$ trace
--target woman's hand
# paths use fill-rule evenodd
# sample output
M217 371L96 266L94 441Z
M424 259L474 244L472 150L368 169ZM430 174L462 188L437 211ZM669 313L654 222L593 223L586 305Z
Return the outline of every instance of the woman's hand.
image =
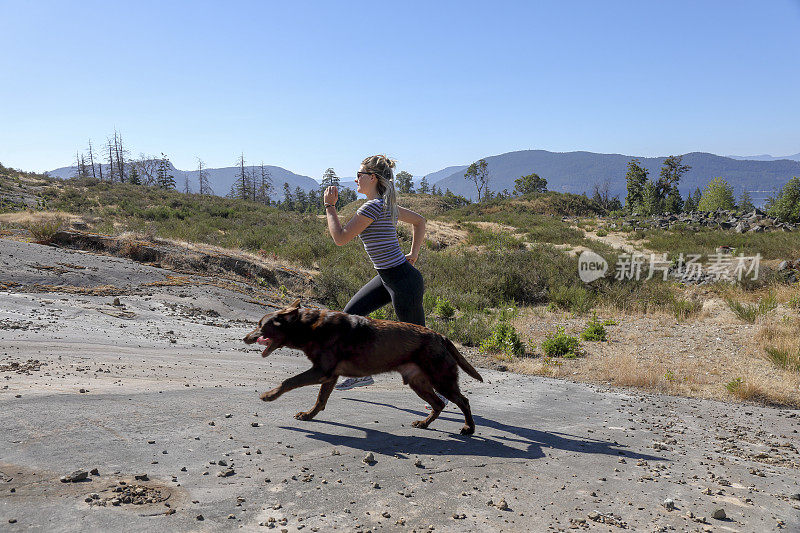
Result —
M411 265L414 266L418 258L418 254L410 253L406 254L406 258Z
M330 204L335 205L338 199L338 188L335 186L328 186L324 193L324 204Z

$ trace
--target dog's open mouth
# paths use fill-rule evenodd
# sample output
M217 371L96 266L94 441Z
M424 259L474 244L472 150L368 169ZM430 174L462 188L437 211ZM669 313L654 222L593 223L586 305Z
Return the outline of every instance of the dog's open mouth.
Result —
M262 336L260 336L256 341L258 344L266 346L262 353L262 357L266 357L273 351L277 348L277 342L273 339Z

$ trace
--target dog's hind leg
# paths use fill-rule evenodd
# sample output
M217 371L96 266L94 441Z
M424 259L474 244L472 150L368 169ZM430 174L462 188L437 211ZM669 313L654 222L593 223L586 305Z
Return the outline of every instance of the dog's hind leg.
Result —
M459 432L464 435L472 435L475 430L475 423L473 419L469 402L467 398L461 394L461 393L456 382L454 388L452 385L449 387L436 387L442 395L455 404L461 409L465 417L465 424Z
M337 375L322 384L315 404L312 409L306 412L298 412L295 416L296 419L301 420L311 420L321 411L325 409L327 401L335 386L339 376Z
M409 380L409 385L416 394L431 406L431 412L429 416L423 420L417 420L412 422L412 426L422 428L427 428L439 415L444 408L444 403L436 394L429 378L423 374L418 374Z
M285 380L277 387L260 395L260 398L264 401L274 401L284 393L300 387L316 384L320 384L328 380L331 377L323 373L319 368L313 367L304 372Z

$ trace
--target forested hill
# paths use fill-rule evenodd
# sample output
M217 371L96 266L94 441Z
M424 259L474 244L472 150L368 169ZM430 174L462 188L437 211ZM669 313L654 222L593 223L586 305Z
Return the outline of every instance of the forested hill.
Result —
M275 191L276 197L281 197L284 183L288 183L293 192L297 186L307 192L319 188L319 183L307 176L296 174L284 168L270 165L263 166L270 174ZM224 196L229 193L240 172L240 167L227 167L223 168L210 168L204 169L208 176L211 188L216 195ZM198 170L186 171L175 168L169 161L170 172L175 179L177 189L183 192L185 179L188 175L191 192L198 192ZM48 172L49 176L65 179L77 175L77 166L69 166L56 169ZM260 165L253 167L246 164L245 168L247 172L255 171L256 175L260 175ZM103 163L102 168L103 173L108 176L108 166Z
M649 158L618 154L602 154L582 151L558 153L541 150L528 150L507 153L495 156L485 157L490 175L490 187L492 191L513 190L515 179L534 172L547 179L548 189L561 192L586 193L591 195L593 186L608 181L612 195L625 196L625 176L627 163L636 157L649 172L652 178L656 178L666 156ZM793 176L800 176L800 162L788 160L763 161L739 160L702 152L693 152L683 155L683 163L693 167L682 178L679 188L684 196L698 187L703 188L712 177L724 177L733 187L737 196L744 189L749 190L757 202L781 187ZM464 178L464 171L460 169L436 182L438 186L470 198L476 196L475 186Z

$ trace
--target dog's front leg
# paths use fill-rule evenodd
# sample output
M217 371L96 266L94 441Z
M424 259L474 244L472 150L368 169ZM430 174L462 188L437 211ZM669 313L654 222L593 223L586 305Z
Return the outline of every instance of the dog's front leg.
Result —
M306 371L287 379L279 386L271 390L261 394L260 398L264 401L274 401L284 393L300 387L321 383L327 380L330 376L325 375L320 369L313 367Z
M306 412L298 412L295 416L296 419L301 420L310 420L320 412L325 409L326 403L336 384L338 376L334 376L329 381L325 381L321 386L316 403L312 408L312 409Z

